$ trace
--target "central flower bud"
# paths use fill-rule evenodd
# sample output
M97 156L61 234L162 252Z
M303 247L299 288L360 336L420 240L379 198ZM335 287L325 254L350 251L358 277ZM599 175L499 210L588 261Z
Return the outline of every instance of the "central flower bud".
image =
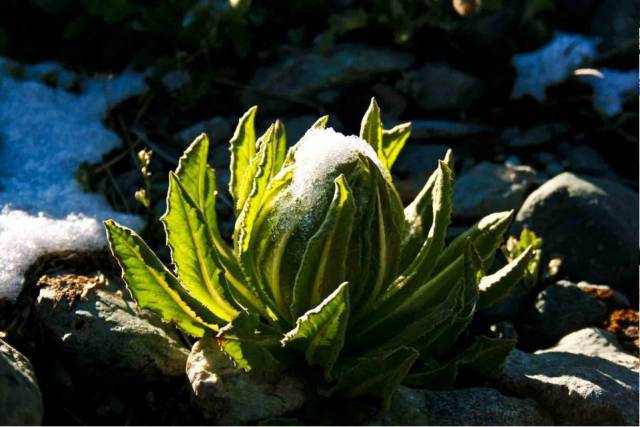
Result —
M292 149L290 159L269 185L252 228L248 253L244 256L260 283L255 284L273 301L274 310L281 318L294 319L318 304L344 281L348 281L353 310L370 303L396 274L404 222L403 208L397 193L388 180L389 174L369 144L356 136L345 136L331 129L310 129Z

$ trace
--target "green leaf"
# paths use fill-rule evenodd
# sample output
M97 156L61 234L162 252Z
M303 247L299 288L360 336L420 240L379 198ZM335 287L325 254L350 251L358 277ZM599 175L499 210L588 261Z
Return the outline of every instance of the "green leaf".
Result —
M479 264L476 262L477 256L472 240L468 238L465 245L465 253L463 259L464 268L463 276L460 280L462 286L462 290L453 310L453 314L447 321L445 326L439 330L439 334L432 336L420 343L415 343L416 348L420 351L421 357L430 358L437 358L448 352L460 335L467 327L470 323L473 317L478 299L478 291L477 280Z
M279 366L279 362L271 353L268 348L262 342L250 340L233 340L222 338L218 338L218 342L225 354L233 360L237 366L246 372L257 371L266 372L276 370Z
M349 295L348 282L344 282L316 307L308 311L296 320L296 327L285 335L282 341L283 346L291 346L304 352L305 358L309 365L323 367L326 380L331 380L331 371L343 347L349 315Z
M324 395L337 394L347 398L362 397L374 398L380 401L384 409L388 408L391 397L409 371L419 354L415 349L407 347L401 347L391 352L375 356L343 361L340 367L336 366L336 372L337 382L334 386L321 391Z
M307 244L300 267L296 275L291 312L294 317L300 316L311 307L315 307L330 293L339 285L345 281L347 270L346 261L356 208L353 196L344 176L340 175L335 181L335 192L331 203L321 226Z
M196 206L202 213L209 233L214 244L220 262L226 271L233 275L236 281L241 280L241 274L232 250L224 241L219 231L216 210L216 200L217 192L215 174L214 170L208 165L208 158L210 143L206 135L202 134L193 142L180 158L176 171L176 175L186 193L194 202Z
M161 220L165 225L168 243L171 249L172 260L176 267L177 274L181 282L193 297L197 299L225 324L239 313L234 308L226 292L222 277L222 272L216 261L215 247L211 239L211 235L201 212L187 193L174 173L170 172L169 177L169 187L167 201L167 211Z
M509 340L494 338L483 336L475 336L471 344L455 359L462 370L468 371L475 375L482 377L490 377L500 372L505 364L506 359L516 344L516 340Z
M234 237L234 241L237 245L236 250L247 245L243 242L243 231L248 231L247 229L251 224L259 208L267 187L269 183L276 174L276 164L279 158L282 140L277 137L275 132L276 124L273 124L258 141L258 151L249 166L245 173L250 176L251 190L248 194L240 214L235 224Z
M452 387L458 374L458 364L452 361L445 362L428 359L418 365L418 362L406 377L402 384L411 387L432 390L444 390Z
M172 273L167 269L137 234L128 228L119 225L109 219L105 224L110 250L123 271L123 279L140 307L149 309L159 314L164 321L174 323L186 333L195 337L201 337L207 329L217 330L216 319L199 302L189 295Z
M446 227L450 221L452 188L452 175L450 170L444 162L440 162L434 183L432 203L432 215L433 221L428 235L417 257L411 264L389 287L382 295L372 311L357 319L356 328L357 333L363 334L368 331L385 322L392 317L409 311L408 307L422 304L419 294L420 289L427 286L434 266L436 257L442 249L446 233ZM439 288L433 282L433 288Z
M470 374L482 378L490 378L500 372L509 354L515 346L516 341L493 338L482 336L476 336L468 346L453 357L447 360L427 359L412 370L405 379L404 384L412 387L425 388L431 390L447 389L453 386L458 374Z
M234 134L230 141L230 150L231 154L230 165L230 179L229 190L235 203L236 213L240 213L251 190L251 186L253 175L247 174L249 165L256 153L255 115L257 110L257 106L253 106L240 118Z
M324 129L326 126L328 122L330 117L329 115L327 115L320 117L311 127L311 128Z
M273 145L272 151L273 163L269 176L270 181L281 169L285 160L287 151L286 142L286 133L284 125L280 120L276 120L271 138L273 138L273 141L267 143Z
M484 262L492 257L502 241L504 234L508 228L514 216L514 211L506 211L491 214L484 217L471 228L454 239L439 256L436 264L435 271L439 272L446 268L463 255L467 238L471 238L478 253Z
M519 282L527 272L528 266L534 254L533 246L529 246L526 250L515 259L493 274L482 277L479 284L480 298L478 304L478 309L484 309L498 302L508 296L513 286Z
M382 159L384 158L382 149L383 145L383 129L381 119L380 109L374 97L372 98L369 107L364 116L361 123L360 133L360 137L371 145L378 156Z
M386 163L387 168L391 169L401 151L410 135L412 126L410 122L400 124L388 130L383 130L382 135L382 150Z
M358 339L352 339L352 346L365 355L385 352L406 345L414 347L414 343L419 343L426 337L437 336L442 329L446 327L449 321L455 318L455 307L462 291L461 280L456 285L451 287L441 300L432 302L429 310L414 311L396 315L374 328L363 334L356 334Z
M433 192L435 187L436 179L439 173L439 168L436 168L425 184L423 188L410 205L405 208L404 213L407 226L407 231L403 240L401 248L401 261L400 265L402 270L408 267L417 255L424 243L432 226L433 218ZM444 162L453 172L453 159L451 150L448 150L445 156Z
M202 134L193 142L180 159L176 174L183 190L191 199L202 215L214 249L215 262L224 269L224 273L234 297L243 307L252 307L259 311L265 309L260 302L247 287L237 259L232 250L223 239L218 229L216 210L216 197L217 193L216 186L215 171L207 164L210 143L206 135ZM168 196L171 197L171 190Z
M285 304L283 298L276 293L280 291L279 277L280 262L287 262L281 256L291 236L291 229L278 229L278 239L273 241L275 223L269 219L276 210L277 199L290 184L293 178L293 169L289 167L271 181L264 193L256 193L251 195L241 215L237 221L234 239L241 266L252 290L259 295L262 302L267 306L267 310L261 313L266 317L273 319L288 319L290 315L289 304ZM270 259L267 265L257 265L263 259L257 259L260 245L273 244L268 253ZM260 211L260 218L256 217Z

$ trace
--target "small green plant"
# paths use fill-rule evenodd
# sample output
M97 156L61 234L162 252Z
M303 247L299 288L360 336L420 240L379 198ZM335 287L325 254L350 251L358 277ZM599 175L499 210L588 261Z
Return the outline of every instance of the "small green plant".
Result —
M254 125L256 106L243 115L230 142L231 160L230 189L237 217L231 247L223 240L217 226L215 173L207 164L209 140L202 134L181 157L177 171L170 173L166 215L162 217L175 269L167 268L134 232L111 221L105 222L111 250L122 268L124 280L141 307L149 308L193 337L215 334L222 349L245 370L275 369L302 361L318 370L318 389L322 394L379 399L385 406L396 387L403 381L420 386L450 384L461 369L489 373L497 369L514 344L466 333L477 306L484 307L501 299L524 274L533 253L529 246L497 273L485 274L513 217L513 211L490 214L445 247L446 230L450 220L453 182L452 155L449 150L414 201L404 209L389 172L410 134L411 124L405 123L388 130L383 128L377 103L373 99L361 125L360 136L345 136L325 127L328 117L321 117L299 142L286 151L285 127L278 120L261 136L257 138Z
M138 158L140 165L140 173L143 180L144 187L136 191L134 196L137 201L141 203L144 207L148 209L151 203L150 197L151 191L151 179L152 175L150 169L150 165L153 153L150 149L143 149L138 152Z

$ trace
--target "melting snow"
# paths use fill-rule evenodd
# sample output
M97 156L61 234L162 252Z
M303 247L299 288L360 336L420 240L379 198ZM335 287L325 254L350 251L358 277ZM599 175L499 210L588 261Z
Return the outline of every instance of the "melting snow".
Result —
M44 73L57 72L66 83L76 78L72 73L48 63L24 67L23 80L16 80L6 72L10 62L0 58L0 300L14 301L21 291L24 272L38 257L51 251L64 250L88 250L104 248L106 241L101 221L109 217L133 227L138 227L142 224L138 217L115 212L101 195L83 192L74 175L81 162L99 162L103 154L120 145L119 137L101 123L110 105L133 95L142 93L146 88L142 74L127 72L110 80L90 79L82 80L82 94L72 94L62 89L49 87L37 81Z
M512 89L512 98L517 98L529 94L539 101L545 100L545 91L550 86L563 81L573 74L575 70L596 60L598 39L574 34L557 33L552 41L539 49L516 55L512 58L512 62L518 73ZM624 97L637 88L638 76L638 70L624 71L605 69L599 69L604 77L588 76L579 76L591 85L593 90L593 97L592 102L595 109L609 116L621 113Z
M625 97L638 89L638 70L624 71L620 71L603 68L599 70L603 77L591 76L585 76L580 78L586 80L592 86L593 92L593 104L596 109L608 116L612 116L618 114L622 111L622 107Z
M384 168L372 147L364 140L354 135L346 136L331 128L321 129L314 128L307 131L297 144L297 150L295 154L295 166L291 191L293 196L300 199L313 199L317 189L325 190L328 179L336 178L332 173L338 166L357 159L360 154L372 159L384 175Z
M512 98L518 98L528 94L540 101L544 100L547 87L563 81L572 74L574 70L594 60L596 56L597 39L574 34L558 33L550 43L536 50L512 56L512 62L518 73L512 91Z

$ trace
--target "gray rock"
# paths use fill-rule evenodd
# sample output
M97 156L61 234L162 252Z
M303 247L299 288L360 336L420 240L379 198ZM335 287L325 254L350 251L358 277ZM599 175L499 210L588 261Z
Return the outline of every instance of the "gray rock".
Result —
M590 294L582 291L573 283L566 281L561 281L549 286L538 294L534 306L525 315L517 327L523 344L530 348L545 348L555 344L561 338L569 333L591 326L602 325L606 319L607 315L606 305Z
M400 386L394 395L391 407L383 420L383 425L547 425L552 422L540 410L536 402L530 399L523 399L505 396L498 391L490 388L472 388L455 390L437 391L417 390L406 387Z
M467 109L475 105L485 92L485 86L483 81L473 76L467 74L445 63L433 63L425 65L418 70L406 73L405 77L398 85L400 90L407 94L422 109L429 112L438 111Z
M107 279L99 275L92 277L67 274L55 276L43 276L39 282L40 290L36 305L37 313L45 339L65 355L65 359L73 369L99 377L121 380L134 379L152 382L163 382L183 375L188 353L175 329L150 312L139 310L133 302L124 298L125 294Z
M455 182L453 200L453 216L458 219L469 220L476 219L494 212L515 209L519 208L525 199L527 194L538 182L535 171L527 166L509 166L496 164L488 162L481 162L460 176Z
M569 277L597 283L606 283L631 295L637 295L637 270L640 259L637 246L638 238L638 194L622 185L613 181L579 177L570 173L562 173L547 182L531 194L526 200L517 215L512 232L518 235L523 226L527 226L544 240L543 265L551 258L558 255L563 257L563 270Z
M543 354L551 352L565 352L601 358L637 371L640 369L640 360L624 351L615 335L605 330L594 327L588 327L567 335L560 340L557 345L550 349L538 351L537 354Z
M517 148L528 147L534 147L550 143L557 139L560 136L566 134L568 130L568 125L561 123L551 123L525 129L517 128L509 128L504 130L501 137L503 143L511 147Z
M399 155L393 167L392 172L396 177L395 184L402 198L403 202L409 203L415 197L425 184L427 179L437 167L439 159L443 159L448 147L441 145L425 145L412 143L409 141Z
M233 128L228 119L220 116L215 116L196 123L175 133L173 137L186 147L191 144L196 137L203 133L206 133L210 140L214 141L214 146L219 145L226 145L233 133Z
M605 302L609 309L609 310L617 308L627 308L631 306L631 304L628 298L620 292L605 285L592 284L585 281L582 281L577 284L578 288L593 295L600 300Z
M638 425L638 374L632 370L602 358L551 349L539 354L530 354L514 349L508 358L503 372L493 380L492 384L506 394L531 398L537 401L541 407L553 416L555 423L563 425Z
M615 174L604 159L600 156L596 150L588 146L581 145L571 148L568 153L568 161L571 171L577 173L582 173L599 177L615 177Z
M41 393L30 361L7 343L0 339L0 425L40 425L43 417L43 405Z
M605 0L601 2L592 21L591 29L591 33L601 38L602 42L598 47L601 54L605 56L615 51L621 54L631 53L631 49L635 49L636 41L635 33L637 28L637 23L640 18L640 5L637 1L631 0Z
M436 120L412 120L412 126L411 139L445 139L466 138L474 136L485 135L493 133L495 129L485 125L471 123Z
M259 104L262 110L277 110L282 108L284 99L295 99L294 105L304 102L312 103L316 101L323 103L331 102L339 96L338 89L347 84L369 82L373 77L406 69L413 61L412 55L381 49L351 44L335 45L330 53L326 55L313 51L302 52L288 56L285 60L270 67L258 69L243 97L243 102L247 105ZM283 104L288 107L293 104Z
M223 425L234 425L252 423L264 419L278 417L300 408L305 401L304 386L299 380L289 375L276 372L266 373L245 372L234 364L220 349L214 337L206 336L194 344L188 359L186 370L193 392L193 398L207 421Z

